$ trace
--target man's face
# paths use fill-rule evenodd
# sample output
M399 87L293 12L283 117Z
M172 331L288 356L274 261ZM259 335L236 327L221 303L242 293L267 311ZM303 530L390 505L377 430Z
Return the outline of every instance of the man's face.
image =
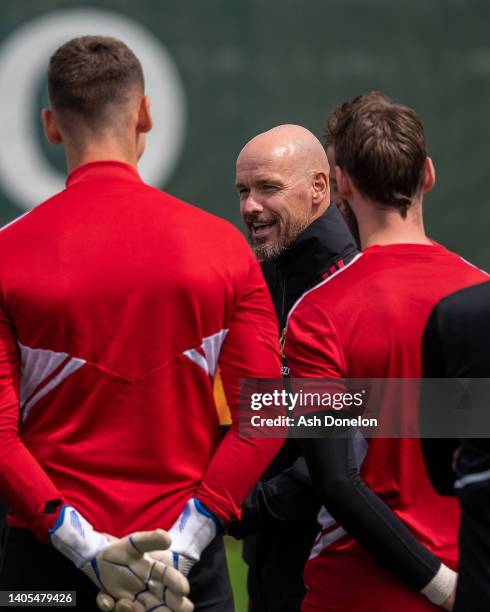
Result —
M236 185L240 198L240 211L248 232L249 240L258 258L262 260L277 256L291 245L300 233L310 224L312 216L312 202L311 177L300 169L294 167L287 155L266 157L243 153L238 157L236 173Z

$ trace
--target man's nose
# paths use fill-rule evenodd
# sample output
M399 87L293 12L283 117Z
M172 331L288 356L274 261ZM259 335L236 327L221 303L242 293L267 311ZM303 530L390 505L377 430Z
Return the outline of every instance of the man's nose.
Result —
M252 193L249 193L246 198L243 198L241 202L241 211L242 215L256 214L263 212L264 209L261 203L256 199Z

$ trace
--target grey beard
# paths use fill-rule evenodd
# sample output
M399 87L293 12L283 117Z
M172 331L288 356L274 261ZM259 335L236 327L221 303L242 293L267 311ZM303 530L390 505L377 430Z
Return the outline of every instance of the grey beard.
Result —
M252 242L251 246L256 256L260 261L269 260L277 257L285 251L287 250L289 245L279 244L281 243L269 244L260 244L254 245Z
M286 230L284 236L280 237L275 243L269 244L254 244L249 234L249 241L254 252L257 258L261 261L269 260L277 257L284 253L295 241L298 237L310 224L310 219L302 219L294 221Z

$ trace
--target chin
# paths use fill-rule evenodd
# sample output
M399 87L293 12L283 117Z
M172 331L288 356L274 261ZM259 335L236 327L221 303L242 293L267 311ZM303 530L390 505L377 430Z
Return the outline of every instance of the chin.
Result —
M260 261L264 261L272 259L280 255L286 248L276 241L268 241L266 242L252 244L252 248Z

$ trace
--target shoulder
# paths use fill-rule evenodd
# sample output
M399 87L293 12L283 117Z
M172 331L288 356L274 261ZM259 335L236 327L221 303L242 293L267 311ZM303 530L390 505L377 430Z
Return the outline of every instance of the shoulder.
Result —
M15 238L23 233L27 229L37 226L41 222L43 217L50 209L54 205L59 201L63 200L64 190L39 204L30 210L21 214L1 227L0 228L0 243L7 241L11 238Z
M231 241L233 243L247 244L243 234L230 222L193 204L189 203L166 192L145 184L145 188L158 200L165 205L168 211L177 216L182 218L183 221L190 223L188 230L192 233L197 234L203 231L211 231L220 236L220 242L226 243Z
M490 319L490 279L483 282L464 288L449 295L442 299L435 307L432 314L433 317L437 317L442 321L448 321L470 319L482 317L486 319Z
M358 280L362 279L365 266L365 258L362 253L358 253L343 267L339 269L331 275L321 281L312 288L306 291L294 304L288 314L288 319L302 317L305 313L309 313L318 315L328 309L329 312L342 309L347 306L344 302L354 299L356 299L352 291L354 287L358 287Z

